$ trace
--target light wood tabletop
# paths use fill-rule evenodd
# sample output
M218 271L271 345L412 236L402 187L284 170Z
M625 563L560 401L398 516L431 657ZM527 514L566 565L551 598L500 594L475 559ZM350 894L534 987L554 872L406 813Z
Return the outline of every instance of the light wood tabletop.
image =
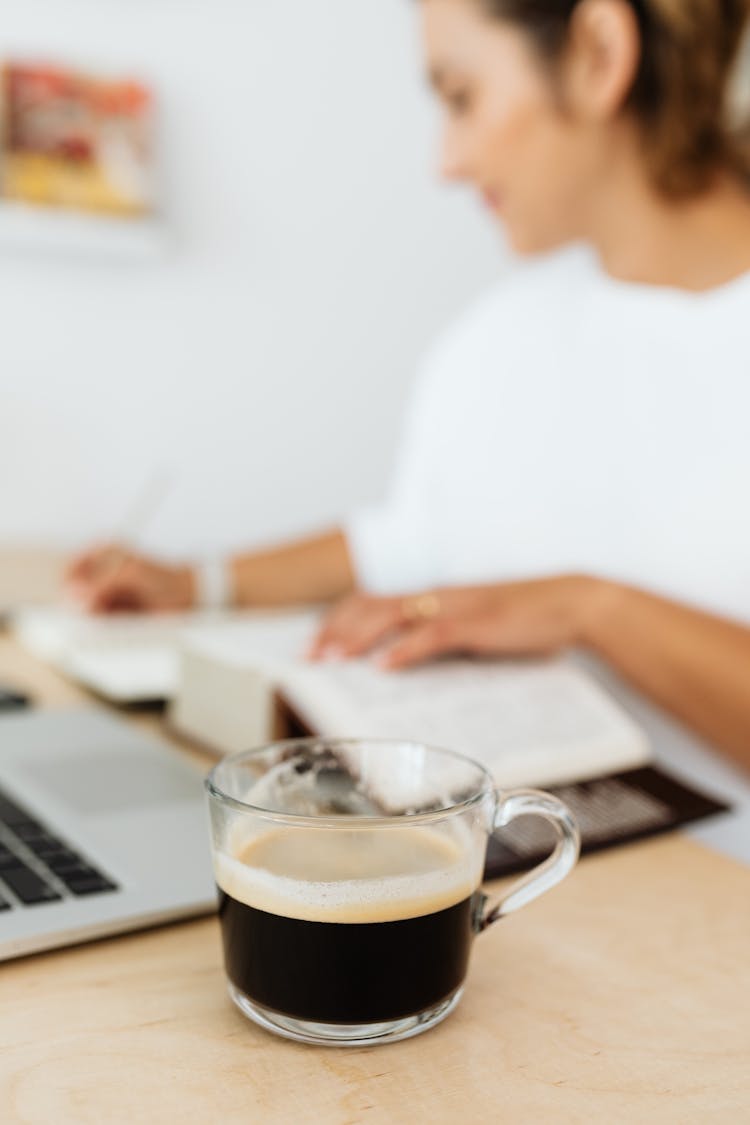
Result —
M464 1001L444 1025L405 1043L369 1048L312 1048L275 1038L243 1019L226 996L217 921L207 918L10 962L0 966L0 1118L3 1122L90 1125L121 1122L280 1123L490 1122L553 1123L736 1122L750 1120L750 871L677 834L585 859L562 886L476 939ZM0 636L0 677L30 691L39 705L78 706L91 702L84 693L29 656L8 636ZM147 727L160 726L158 715L129 716Z

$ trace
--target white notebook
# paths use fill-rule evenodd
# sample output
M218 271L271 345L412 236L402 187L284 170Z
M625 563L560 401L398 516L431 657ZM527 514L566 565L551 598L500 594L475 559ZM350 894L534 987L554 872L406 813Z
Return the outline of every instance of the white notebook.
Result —
M176 691L178 668L177 652L180 633L187 625L215 624L220 620L230 620L225 615L192 613L147 615L127 613L97 617L64 607L50 606L18 610L13 615L12 625L18 641L36 656L97 693L117 703L133 703L171 698Z
M421 741L459 751L482 762L502 785L548 785L580 780L642 766L652 759L646 736L625 710L588 674L566 659L521 662L452 660L400 672L383 672L368 661L309 663L302 657L318 620L312 614L261 615L243 624L193 630L183 633L178 690L170 713L176 728L220 752L234 752L262 743L272 736L275 692L280 692L311 731L328 736L386 737Z

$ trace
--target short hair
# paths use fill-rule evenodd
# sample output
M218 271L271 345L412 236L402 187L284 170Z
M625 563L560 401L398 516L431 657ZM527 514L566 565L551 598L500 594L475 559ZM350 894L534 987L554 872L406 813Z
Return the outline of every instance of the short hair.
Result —
M658 188L670 197L688 197L704 191L718 170L730 170L741 177L750 188L750 60L750 0L627 0L637 16L641 39L641 56L626 106L641 125L649 169ZM488 15L511 22L527 33L536 49L548 60L559 59L566 45L570 21L581 0L477 0Z

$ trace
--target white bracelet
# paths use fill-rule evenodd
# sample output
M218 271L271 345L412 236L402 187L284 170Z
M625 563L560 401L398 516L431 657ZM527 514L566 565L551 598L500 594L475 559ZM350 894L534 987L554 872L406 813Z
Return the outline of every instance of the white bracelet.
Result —
M198 607L204 609L221 609L231 606L233 602L233 586L229 562L225 559L216 558L205 561L197 566L195 570L196 582L196 602Z

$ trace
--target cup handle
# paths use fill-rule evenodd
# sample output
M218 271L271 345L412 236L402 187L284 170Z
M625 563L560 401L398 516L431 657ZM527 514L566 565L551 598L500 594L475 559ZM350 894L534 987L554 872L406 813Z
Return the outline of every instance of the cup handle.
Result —
M550 822L555 829L557 840L552 854L542 863L512 885L510 889L502 898L492 901L484 894L480 903L477 930L481 932L499 919L526 905L562 881L574 867L580 853L580 833L574 817L564 803L550 794L531 789L520 789L496 794L497 804L493 819L493 831L505 826L518 817L525 815L538 815Z

